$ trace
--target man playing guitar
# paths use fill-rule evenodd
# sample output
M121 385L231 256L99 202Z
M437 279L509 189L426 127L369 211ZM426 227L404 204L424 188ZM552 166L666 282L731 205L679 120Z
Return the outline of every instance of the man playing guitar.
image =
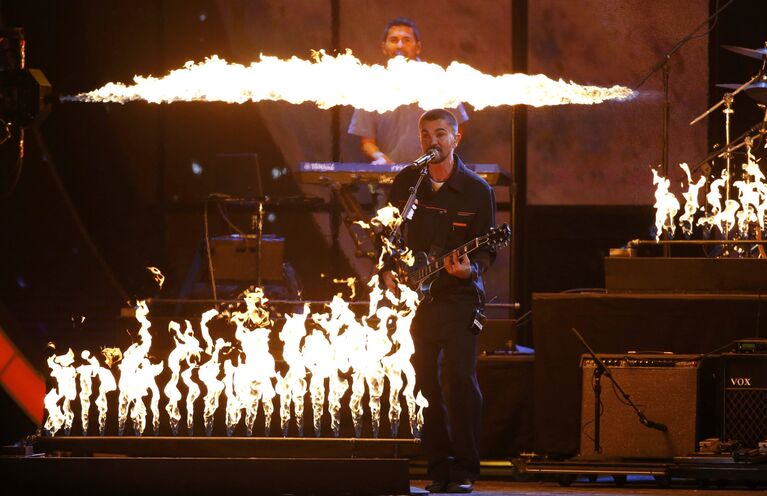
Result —
M455 249L484 236L495 226L495 199L493 190L483 179L468 169L454 152L461 139L455 117L448 110L436 109L422 114L419 123L421 147L424 152L434 151L436 156L428 164L428 178L418 190L414 213L403 229L404 243L415 252L425 252L431 261L443 260L445 272L431 286L430 297L420 304L411 328L415 346L414 364L419 388L430 403L425 412L422 440L424 451L428 459L428 474L432 481L426 488L432 492L471 492L480 467L478 447L482 398L476 375L478 326L482 325L481 311L484 303L483 274L496 257L491 244L483 244L470 252ZM389 201L401 210L421 172L413 165L402 170L394 180ZM395 272L383 271L382 276L390 290L394 288Z

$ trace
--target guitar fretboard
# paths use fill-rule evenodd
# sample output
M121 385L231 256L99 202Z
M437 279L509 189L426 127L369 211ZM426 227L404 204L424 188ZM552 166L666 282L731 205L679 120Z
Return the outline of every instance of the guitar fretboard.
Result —
M459 258L477 249L488 242L487 236L481 236L457 248L446 255L439 257L435 260L411 272L409 278L413 281L417 281L419 284L431 275L441 270L445 267L444 260L448 257L452 257L455 252Z

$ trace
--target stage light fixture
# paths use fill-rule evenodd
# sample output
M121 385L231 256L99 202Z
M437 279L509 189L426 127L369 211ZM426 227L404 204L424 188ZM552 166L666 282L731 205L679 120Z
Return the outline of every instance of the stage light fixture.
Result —
M23 28L9 28L0 31L0 118L4 123L7 130L9 126L24 128L42 122L50 112L52 103L52 86L42 71L38 69L27 69L25 62L25 41Z

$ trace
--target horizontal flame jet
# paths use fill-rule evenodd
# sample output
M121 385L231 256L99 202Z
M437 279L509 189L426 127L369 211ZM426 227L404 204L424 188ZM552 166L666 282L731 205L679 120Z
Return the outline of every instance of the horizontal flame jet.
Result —
M611 87L587 86L561 80L553 80L544 75L531 75L516 73L496 76L485 74L465 64L454 61L446 69L437 64L397 57L389 60L386 66L364 64L348 50L333 57L322 50L313 52L310 61L294 57L284 60L276 57L261 55L260 59L247 65L230 63L215 54L198 63L191 61L161 77L135 75L132 85L111 82L93 91L62 97L62 101L124 103L134 101L161 103L184 101L212 101L234 103L269 101L284 101L294 104L312 102L324 109L339 105L349 105L363 110L383 112L414 103L425 109L457 106L461 102L471 104L476 110L504 105L544 106L570 104L596 104L611 100L624 101L636 95L630 88L615 85Z

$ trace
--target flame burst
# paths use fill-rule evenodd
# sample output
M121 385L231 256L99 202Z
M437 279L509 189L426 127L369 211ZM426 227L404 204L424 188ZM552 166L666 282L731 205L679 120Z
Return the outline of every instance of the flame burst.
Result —
M356 277L349 277L344 279L334 278L333 282L337 284L343 284L350 288L350 299L353 300L356 296Z
M81 421L83 434L87 435L89 424L90 399L92 394L92 378L98 374L100 366L96 358L91 356L89 350L85 350L81 354L81 358L86 362L75 369L79 377L80 391Z
M151 391L151 408L153 424L153 430L156 434L159 429L159 390L155 380L163 368L163 362L152 364L149 359L148 353L152 343L152 337L149 331L151 323L147 318L149 310L145 302L139 301L135 312L136 318L141 324L139 331L140 342L132 344L124 353L122 361L117 365L120 371L119 392L118 433L123 435L129 413L132 420L134 435L142 435L146 426L146 406L143 398Z
M707 229L717 228L722 234L728 234L734 230L734 235L743 239L750 239L756 229L763 229L767 212L767 182L749 146L747 150L747 160L742 166L742 179L733 182L731 186L738 192L737 200L733 199L722 201L729 179L727 171L723 170L720 177L711 181L706 196L706 214L700 216L695 223L694 216L705 208L699 205L700 190L706 183L706 177L701 177L694 183L687 163L680 164L687 177L688 191L682 194L685 201L683 214L679 217L678 222L686 235L690 237L694 225L702 226ZM670 181L660 176L653 170L655 187L657 240L664 229L673 235L675 226L673 219L679 209L679 202L672 193L668 191Z
M674 222L674 218L680 207L679 201L676 198L669 190L670 180L662 177L653 168L653 183L657 186L655 194L656 201L654 205L656 209L655 228L656 226L656 241L660 239L661 234L667 229L672 237L676 228Z
M408 266L412 266L415 262L415 258L412 251L408 248L400 249L389 240L389 236L404 220L399 210L391 204L387 204L386 206L379 209L369 223L362 221L356 221L355 223L363 228L372 231L381 241L382 247L376 267L377 271L383 269L386 264L387 257L396 254L400 261Z
M99 380L99 393L95 402L97 406L99 414L98 420L99 426L99 435L104 437L106 428L106 423L108 408L107 394L113 391L118 387L112 373L109 369L100 366L97 372ZM108 348L101 351L109 368L112 364L119 351L119 359L121 359L122 355L119 349L113 348Z
M683 232L689 237L692 233L694 222L694 217L700 207L698 200L700 190L707 180L702 175L697 182L693 182L691 173L688 164L682 163L680 166L686 174L688 182L688 191L682 194L685 200L684 212L679 219L679 224L682 228Z
M573 104L597 104L609 100L625 100L635 96L631 89L617 85L609 88L580 85L562 80L555 81L543 75L507 74L496 76L485 74L467 65L454 61L446 69L436 64L396 57L388 61L387 66L362 64L349 50L334 57L320 50L309 61L295 57L286 60L262 55L259 60L246 65L230 63L214 54L198 64L192 61L162 77L133 76L133 85L111 82L100 88L86 93L62 97L63 101L126 103L132 101L143 100L153 103L167 103L181 101L217 101L235 103L282 100L294 104L312 102L324 109L339 105L350 105L356 108L381 112L393 110L401 105L416 103L422 108L454 107L461 102L468 103L478 110L493 106L524 104L534 106Z
M155 267L146 267L146 269L150 271L150 272L153 276L154 280L158 283L159 288L162 289L163 284L165 280L165 277L159 269Z
M69 434L74 418L74 414L71 408L71 403L77 397L76 370L72 365L74 361L74 353L70 348L67 353L62 355L53 355L46 361L51 371L51 376L55 381L57 385L48 392L44 399L44 405L49 414L44 426L44 432L51 434L62 428L65 435ZM58 406L61 401L61 407Z

